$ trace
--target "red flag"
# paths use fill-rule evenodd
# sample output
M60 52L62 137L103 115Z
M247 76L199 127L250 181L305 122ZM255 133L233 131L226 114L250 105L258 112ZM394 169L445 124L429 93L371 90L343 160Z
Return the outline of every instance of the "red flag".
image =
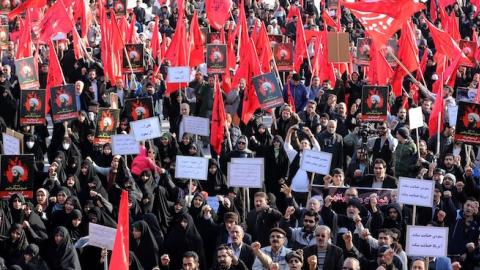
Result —
M371 56L372 56L369 68L368 79L369 77L369 83L373 85L386 85L389 80L393 75L393 71L380 50L377 50L375 45L372 42L371 51Z
M443 91L444 83L444 72L442 72L439 79L433 84L432 88L434 94L436 94L436 98L430 116L428 126L429 124L429 132L432 136L438 132L438 123L440 120L440 131L443 130L444 107ZM445 63L446 56L443 56L444 61ZM441 118L438 117L441 113ZM445 71L444 67L442 71Z
M73 28L73 24L69 16L62 0L59 0L48 9L39 27L40 29L40 40L46 42L50 40L52 36L59 32L65 33L69 33Z
M158 57L160 48L161 48L160 40L159 35L159 19L156 15L154 26L152 32L152 36L150 44L152 57L154 58L157 63L157 64L161 65L160 60ZM165 43L165 39L163 42Z
M437 0L431 0L430 3L430 16L433 22L435 22L436 21L438 17L437 12L437 7L435 1Z
M49 42L49 65L47 78L46 91L45 113L49 113L48 112L50 108L50 88L53 86L63 85L64 79L61 67L56 53L55 48L51 40Z
M89 1L83 0L75 0L74 3L74 11L75 9L74 15L75 13L74 19L76 20L80 18L81 20L81 30L82 38L86 39L88 31L88 30L93 21L93 18L91 10L89 5Z
M418 48L416 44L416 41L410 26L409 27L409 22L405 22L402 27L401 34L398 44L399 48L398 53L398 58L407 69L410 73L418 69Z
M292 111L296 112L296 108L294 99L291 91L291 82L287 82L287 102L291 108L292 110Z
M450 34L450 35L454 40L458 42L461 38L459 30L458 22L454 12L451 13L451 15L448 15L446 11L442 8L440 8L440 17L442 28L445 31Z
M82 48L81 39L75 27L72 31L73 37L74 53L76 61L77 60L83 58Z
M219 31L224 25L227 20L230 16L230 10L232 6L232 0L209 0L205 2L205 7L206 15L208 19L210 26ZM240 7L243 8L243 6Z
M129 269L129 217L128 196L128 192L124 190L122 192L119 209L118 220L113 250L112 251L112 255L109 267L109 270L124 270Z
M190 36L189 38L191 42L190 53L190 62L189 60L190 67L194 67L201 64L205 62L204 52L205 48L205 38L202 33L199 26L198 22L198 18L197 11L195 11L191 21L190 30Z
M425 72L428 59L428 48L425 48L420 62L419 69L417 72L416 77L417 80L420 81L422 77L422 74Z
M305 33L302 21L302 20L301 16L297 17L296 29L295 50L294 66L294 70L298 73L300 72L300 68L303 62L305 57L308 57L307 52L307 47Z
M31 56L32 41L31 34L32 25L29 10L27 9L25 20L21 20L20 23L20 36L18 42L18 46L16 55L16 59L26 58L27 57Z
M215 82L215 92L212 113L211 133L210 142L211 146L212 144L212 149L220 156L223 141L224 139L224 135L226 118L223 99L222 92L220 88L220 84L216 75Z
M9 20L13 20L14 19L28 8L40 9L44 7L47 3L47 0L28 0L22 3L17 7L13 10L8 13L8 15L7 15Z
M247 25L246 18L245 9L241 8L239 14L238 18L239 24L236 28L235 30L235 34L236 36L240 35L238 39L238 43L237 50L241 59L245 56L246 49L242 48L243 45L246 48L248 48L249 38L248 34L248 30L249 30ZM239 6L243 7L244 2L243 0L239 2Z
M337 25L333 19L326 13L326 11L325 9L322 13L322 18L325 24L336 29L337 29Z
M287 22L294 17L301 17L300 14L300 12L297 6L293 5L290 5L289 12L288 12L286 20Z
M124 45L123 38L115 16L113 9L109 13L113 15L111 19L110 40L109 56L110 58L109 62L111 70L111 77L109 78L111 83L115 84L116 80L122 76L123 55L123 51Z
M427 24L429 29L436 48L437 52L443 55L450 56L450 60L454 58L458 55L462 55L462 61L464 60L470 63L470 61L462 52L459 46L451 36L447 33L437 28L427 20Z
M270 43L267 32L265 26L262 22L257 41L255 44L256 45L257 55L259 56L261 67L262 72L265 73L270 72L271 68L270 69L270 64L273 58L273 54L271 48Z
M444 9L446 7L450 5L454 5L452 4L456 3L456 0L438 0L438 5L440 9Z
M351 10L352 14L359 20L364 27L367 34L372 38L373 42L380 48L387 43L388 39L397 31L401 28L402 24L407 20L415 13L425 8L423 4L407 0L393 0L389 1L385 0L386 1L370 2L343 3L343 5ZM394 6L397 8L391 9L385 8L389 6ZM388 6L384 4L389 3Z

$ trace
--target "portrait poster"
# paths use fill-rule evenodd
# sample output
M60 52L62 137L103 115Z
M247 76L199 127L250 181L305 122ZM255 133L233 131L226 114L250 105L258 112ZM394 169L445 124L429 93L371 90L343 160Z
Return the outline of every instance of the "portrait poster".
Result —
M30 89L38 89L40 85L39 83L38 70L36 63L35 65L34 56L16 60L15 61L15 68L21 90Z
M357 41L357 48L356 53L357 51L355 62L359 65L369 65L369 64L371 60L370 50L372 45L372 40L368 38L358 38Z
M476 60L475 57L477 49L477 45L474 41L460 40L459 45L460 48L465 55L470 61L471 62L466 61L462 61L461 60L460 65L470 67L475 67Z
M52 117L54 123L61 123L70 120L77 119L78 115L75 94L75 85L71 84L66 85L56 86L50 88Z
M120 111L119 109L99 108L97 115L97 122L94 143L99 144L111 143L111 136L116 134L116 130L119 123L119 117Z
M362 91L362 102L361 107L362 119L363 121L378 122L383 122L387 120L387 112L388 90L388 86L363 86Z
M466 102L460 101L458 105L458 112L457 116L455 136L455 140L467 143L478 144L480 143L480 104Z
M276 43L273 48L273 53L276 64L279 71L289 71L293 69L293 56L294 52L292 43Z
M283 35L279 35L269 34L268 37L271 45L278 44L278 43L282 43L283 41L284 36Z
M135 121L144 119L149 118L154 116L153 109L153 102L152 97L142 97L144 98L139 98L129 99L125 100L125 104L124 111L129 122L131 121Z
M122 68L124 73L127 73L133 71L133 73L143 73L145 64L144 63L144 48L143 44L126 44L125 47L127 55L125 55L125 51L124 50L123 59L123 63ZM129 63L127 59L127 58L128 56L129 62L130 60L130 66ZM130 67L131 64L131 70Z
M475 102L477 93L477 89L475 88L461 87L457 87L456 93L456 100L457 104L459 101L471 102Z
M0 25L0 49L5 50L3 49L7 49L8 45L9 37L9 26L7 25Z
M208 73L213 74L223 74L225 71L227 63L227 48L225 44L207 44L207 56L206 54L207 60L206 58Z
M283 94L275 74L273 72L267 73L251 78L262 110L273 108L280 106L284 104Z
M21 90L20 93L20 125L24 126L27 125L45 125L46 122L45 117L45 90Z
M397 64L394 57L393 58L392 54L396 57L398 57L398 48L399 50L398 41L395 39L389 39L387 45L386 43L385 52L385 58L390 65L392 66L396 66Z
M116 16L126 16L127 14L127 0L114 0L113 4L113 8Z
M12 4L10 0L2 0L0 3L0 13L1 15L5 15L9 13L14 7L12 7Z
M6 199L15 193L21 193L24 197L29 199L33 198L34 163L34 156L30 154L28 155L0 155L0 162L1 163L0 170L1 174L0 183L0 199Z

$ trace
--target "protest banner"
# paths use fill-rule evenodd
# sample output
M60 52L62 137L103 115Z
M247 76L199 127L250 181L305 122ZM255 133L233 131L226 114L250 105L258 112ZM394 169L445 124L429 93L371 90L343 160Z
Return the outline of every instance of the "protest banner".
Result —
M135 121L144 119L149 118L154 116L153 109L153 101L152 97L144 97L140 98L126 99L125 102L124 111L122 115L126 114L128 121Z
M207 44L207 51L206 55L207 59L206 60L208 73L211 74L224 74L227 63L227 48L225 44Z
M29 57L15 60L15 68L21 90L32 89L38 89L40 85L39 82L38 72L38 68L33 56Z
M116 229L114 228L109 227L89 222L89 235L88 245L106 249L108 250L112 250L113 249L116 233Z
M131 134L120 134L118 135L112 135L111 138L112 151L112 155L131 155L138 154L140 151L140 147L139 143L135 140L135 137Z
M377 197L378 205L381 206L388 205L391 201L391 195L396 189L372 188L356 187L358 194L358 200L366 207L369 203L369 198L371 194L375 193L379 196ZM312 198L320 198L324 199L324 196L328 195L332 196L332 204L346 204L349 198L345 197L345 193L348 187L334 187L332 186L328 187L328 190L325 190L323 185L312 184Z
M28 155L0 155L0 170L1 174L0 181L0 198L3 199L9 198L13 193L21 193L24 197L29 199L33 198L34 163L34 156L30 154Z
M447 256L448 244L448 227L420 226L407 226L406 241L406 252L408 256L436 257L439 256Z
M412 178L400 177L398 187L398 203L406 204L410 205L419 206L432 207L433 203L433 195L434 191L435 181L429 180L416 179Z
M208 158L176 155L175 172L175 178L186 179L207 180L208 168Z
M458 104L458 111L456 123L455 138L456 141L475 144L480 144L480 104L475 103L471 103L460 101Z
M323 152L312 150L304 150L301 161L300 168L306 171L315 173L323 175L329 175L330 170L332 155L331 153Z
M288 71L293 70L293 56L294 52L292 43L276 43L273 48L273 55L279 72L280 71Z
M145 141L151 139L157 138L161 136L161 128L160 124L159 119L158 117L150 117L152 118L148 118L140 120L130 122L131 131L132 131L136 141Z
M362 87L362 98L361 111L362 115L361 119L364 121L377 122L383 122L387 120L388 94L389 91L388 86L372 86L368 85Z
M51 103L52 119L54 123L62 123L65 121L76 119L78 118L77 106L80 105L76 103L75 92L75 85L71 84L66 85L56 86L50 88L50 93L51 97L50 99Z
M6 133L2 133L3 147L3 155L20 155L21 153L21 143L20 139Z
M264 164L264 158L231 158L231 163L240 164L245 164L260 165L261 167L261 178L263 182L265 178L264 175L265 175L264 170L265 169Z
M175 67L168 67L167 72L167 77L166 81L169 83L181 83L190 82L190 67L186 66L179 66Z
M20 125L24 126L27 125L45 125L46 122L45 117L45 90L21 90L20 93Z
M115 134L119 123L119 117L120 111L119 109L99 108L96 119L97 121L94 143L99 144L103 144L111 142L110 136Z
M252 78L253 85L256 92L262 110L266 110L284 105L283 92L274 73L272 72L257 76Z
M231 187L254 188L261 188L263 183L261 176L262 165L256 164L252 164L232 163L228 163L228 185Z
M185 116L187 117L183 117L184 132L187 133L203 136L209 136L210 134L209 127L210 129L210 120L207 118L191 116Z
M144 72L145 67L144 58L144 45L142 44L125 44L126 55L124 50L123 52L123 61L122 70L124 73L128 73L133 71L135 73L140 73Z

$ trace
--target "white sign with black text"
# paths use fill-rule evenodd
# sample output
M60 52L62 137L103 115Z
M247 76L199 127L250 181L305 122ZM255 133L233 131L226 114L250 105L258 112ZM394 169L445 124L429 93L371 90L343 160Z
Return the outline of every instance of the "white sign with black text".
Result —
M133 133L136 141L145 141L151 139L157 138L161 136L161 126L158 117L150 117L152 118L148 118L140 120L130 122L130 126Z
M448 242L448 227L419 226L407 226L406 245L406 252L408 256L436 257L439 256L447 256Z
M201 157L195 157L176 155L175 172L175 178L186 179L207 180L208 166L208 159Z
M232 187L255 188L262 188L262 177L261 173L262 169L262 165L256 164L229 163L228 164L228 178L229 186Z
M328 175L330 171L331 162L332 158L332 154L330 153L312 150L304 150L302 154L301 163L300 168L306 171L323 175Z
M402 204L415 205L419 206L432 207L433 205L433 195L434 191L435 181L431 180L427 180L417 179L412 178L400 177L398 187L398 202Z

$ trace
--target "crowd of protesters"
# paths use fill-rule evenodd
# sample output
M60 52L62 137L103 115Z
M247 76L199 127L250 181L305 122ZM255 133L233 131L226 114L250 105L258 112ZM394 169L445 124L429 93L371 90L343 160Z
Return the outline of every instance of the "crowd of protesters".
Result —
M361 90L368 82L363 67L354 64L352 72L335 72L336 81L323 80L313 75L306 60L299 73L280 72L285 88L285 105L270 111L257 110L246 124L241 121L246 82L242 81L223 97L227 118L221 155L211 151L208 139L183 132L183 118L188 115L211 117L216 80L203 63L195 68L187 88L172 93L166 92L167 60L157 69L149 53L155 17L159 17L161 37L171 39L179 19L176 1L137 1L134 8L128 11L128 19L136 15L136 32L146 51L146 71L127 81L118 77L114 85L105 79L100 50L103 37L96 19L88 30L87 58L75 60L71 36L56 41L56 49L66 82L75 84L78 118L65 124L53 124L53 130L47 126L21 126L18 121L20 89L15 70L15 55L19 45L10 40L1 60L0 89L0 130L9 128L24 134L24 154L35 155L35 171L33 175L33 198L27 199L18 192L0 203L0 269L102 269L111 252L93 246L78 245L79 239L88 235L88 223L116 228L121 190L128 190L130 233L130 269L223 269L310 269L354 270L363 269L480 269L480 152L477 146L454 141L455 125L445 118L441 132L430 134L427 125L434 102L442 99L454 105L457 87L477 88L480 80L478 64L475 68L459 67L454 88L446 86L435 101L427 91L417 92L415 84L405 76L403 96L390 95L387 121L375 123L361 121ZM294 41L298 17L286 18L292 5L299 8L305 30L323 30L326 26L321 15L325 9L330 16L341 23L341 30L349 33L353 53L357 39L365 34L360 22L344 7L339 13L322 1L248 0L241 6L234 0L231 15L224 28L227 32L235 29L240 9L245 10L250 31L263 22L269 34L282 35ZM113 156L111 143L99 145L94 142L98 108L111 106L107 93L117 94L121 110L127 98L152 97L156 116L170 129L158 138L141 144L139 155ZM449 227L448 256L430 257L406 256L406 225ZM250 189L248 198L244 189L229 187L227 179L227 164L234 158L264 158L264 184L262 189ZM433 207L417 207L415 217L411 206L399 204L397 188L399 176L434 181ZM429 60L423 73L428 90L439 77L433 56L435 49L425 21L432 18L429 0L426 10L412 17L420 56L427 50ZM207 181L175 179L176 155L209 157ZM463 39L471 39L480 24L478 12L470 1L458 1L444 9L458 18L459 31ZM332 153L330 175L313 175L300 167L302 152L310 149ZM198 24L209 27L205 11L205 0L185 0L185 16L190 25L194 11L198 11ZM46 87L49 65L47 47L40 45L39 77L41 90ZM409 129L408 108L421 107L425 124L416 131ZM361 188L392 190L387 202L381 200L378 194L372 193L365 202L358 197ZM128 120L123 112L116 134L130 133ZM345 187L342 201L331 197L328 189ZM16 19L9 22L10 32L21 31ZM287 91L293 92L294 106L289 105ZM319 195L312 191L311 183L321 186ZM95 17L99 6L93 1L90 6ZM111 8L114 2L109 0L106 5ZM271 123L263 122L270 116Z

